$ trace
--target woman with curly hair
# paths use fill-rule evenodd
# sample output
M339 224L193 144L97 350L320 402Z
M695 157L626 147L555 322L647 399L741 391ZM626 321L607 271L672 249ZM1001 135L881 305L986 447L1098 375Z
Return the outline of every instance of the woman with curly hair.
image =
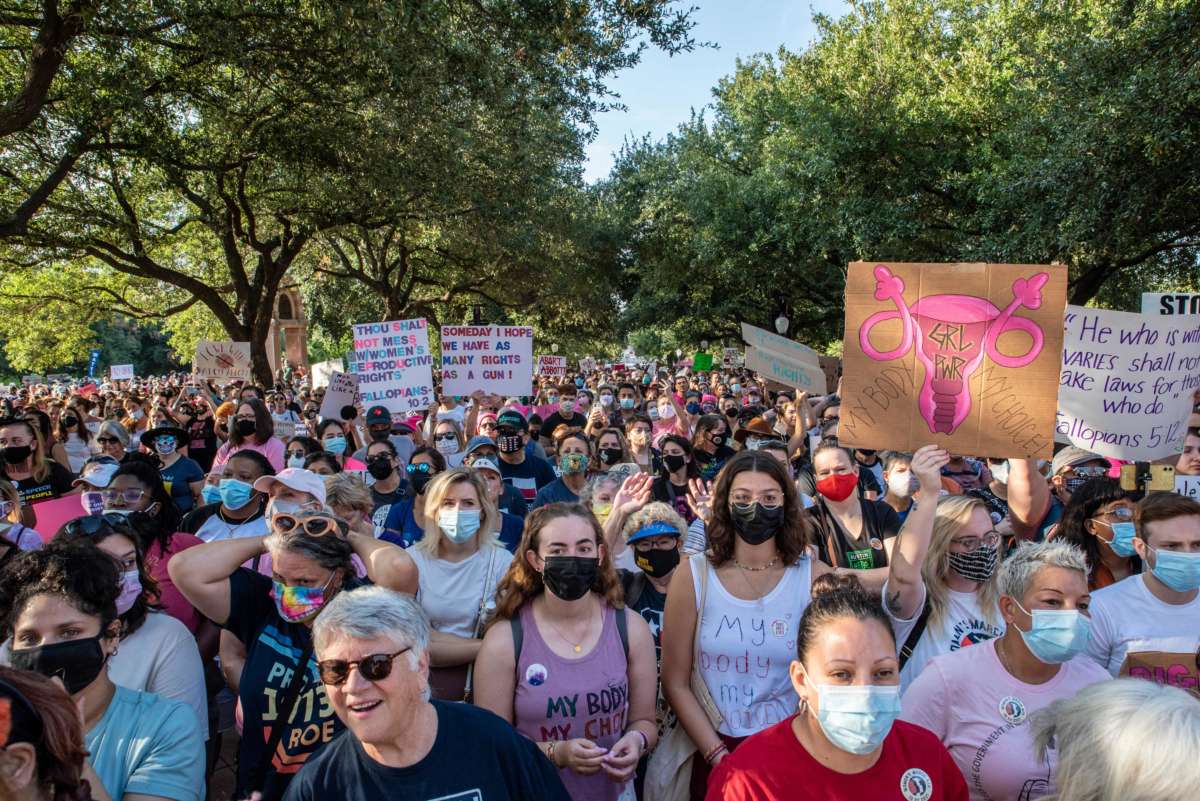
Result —
M591 511L579 503L554 503L530 512L517 554L498 589L497 618L487 632L476 663L475 702L509 721L540 748L554 764L574 801L615 801L632 778L638 762L656 743L655 704L656 686L653 641L646 621L623 606L621 585L604 546L602 532Z
M664 622L662 678L664 693L702 759L692 760L691 798L703 799L709 770L747 737L787 718L796 706L787 669L794 654L798 622L809 602L813 580L832 569L810 557L811 529L784 465L775 456L759 451L742 451L728 461L716 480L708 529L709 551L692 556L675 570L667 595Z
M1133 542L1136 536L1134 518L1135 504L1114 478L1104 477L1089 480L1073 492L1054 536L1080 548L1084 553L1089 566L1088 583L1089 591L1109 586L1125 578L1142 572L1142 563L1134 548Z

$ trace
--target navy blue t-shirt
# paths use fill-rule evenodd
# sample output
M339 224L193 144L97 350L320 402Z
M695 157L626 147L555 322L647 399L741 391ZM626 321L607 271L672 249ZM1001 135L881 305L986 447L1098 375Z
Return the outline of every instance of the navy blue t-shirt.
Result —
M168 485L171 498L180 513L185 514L195 508L194 496L190 487L190 483L203 481L206 477L198 462L186 457L182 457L169 467L159 469L164 480L164 484Z
M506 512L501 512L501 528L499 533L499 537L505 548L514 553L519 544L524 528L524 521L520 518Z
M523 462L519 464L511 464L501 459L499 465L503 481L518 490L527 502L532 502L540 489L555 481L557 477L553 468L548 461L527 454Z
M431 751L417 763L401 769L383 765L367 755L357 738L347 731L310 759L289 787L283 801L394 801L563 801L571 800L554 767L533 742L517 733L511 725L489 711L467 704L431 701L437 714L437 733Z
M552 503L561 502L570 503L579 502L579 496L572 491L566 485L562 478L558 478L538 491L533 501L529 506L530 511Z

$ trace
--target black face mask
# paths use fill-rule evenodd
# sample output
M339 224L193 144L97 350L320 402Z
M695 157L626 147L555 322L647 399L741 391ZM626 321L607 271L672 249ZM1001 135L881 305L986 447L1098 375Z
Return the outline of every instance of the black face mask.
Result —
M390 436L390 430L379 430L371 429L369 432L371 439L376 442L380 442L387 441Z
M732 418L736 418L738 414L736 407L732 407L727 409L724 414L728 417Z
M238 434L244 438L251 436L256 432L256 420L243 420L235 421L235 427Z
M681 454L663 455L662 460L664 465L668 471L673 473L678 471L685 467L687 463L687 457Z
M652 578L662 578L670 574L680 562L680 552L678 548L667 550L653 549L647 552L635 551L635 565Z
M375 459L368 461L367 470L371 476L377 480L382 480L387 478L392 475L394 469L390 459Z
M93 637L73 640L26 649L12 650L10 654L10 663L13 668L33 671L49 678L59 677L69 694L74 695L87 687L96 679L106 662L106 658L100 645L101 635Z
M599 559L594 557L550 556L545 558L542 576L546 588L557 597L565 601L575 601L585 596L597 578L599 567Z
M78 419L74 417L63 417L62 420L64 427L69 428L74 426L78 423Z
M416 494L421 495L434 476L433 473L415 472L408 475L410 481Z
M502 453L514 453L523 449L523 441L521 435L500 435L497 439L497 444L498 450Z
M599 456L601 461L604 465L611 466L620 462L623 457L623 451L618 448L603 448L599 450Z
M0 449L0 457L5 462L9 464L20 464L27 460L32 454L32 448L26 445L24 446L11 446Z
M765 542L775 536L782 524L784 516L784 505L772 508L764 506L757 502L749 504L732 504L730 510L734 527L738 535L749 545L756 545Z
M711 440L715 446L720 447L725 444L726 438L724 434L718 434L711 436Z

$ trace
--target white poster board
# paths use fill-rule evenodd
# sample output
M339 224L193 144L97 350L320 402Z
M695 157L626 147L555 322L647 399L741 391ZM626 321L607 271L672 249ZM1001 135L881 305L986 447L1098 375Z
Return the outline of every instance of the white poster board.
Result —
M220 380L241 379L250 379L252 375L250 343L246 342L218 341L201 340L197 345L192 372L200 379L216 379Z
M335 372L331 377L319 410L319 414L322 419L328 419L343 420L342 409L347 406L354 406L357 400L358 380L356 374Z
M1200 476L1189 476L1177 475L1175 479L1175 493L1191 498L1200 502Z
M526 396L531 394L533 370L533 328L526 326L443 326L441 330L441 356L440 365L443 394L467 396L478 390L502 396Z
M311 372L312 386L314 389L328 386L333 372L342 373L346 372L343 359L332 359L326 361L315 363L311 366Z
M429 348L427 321L423 318L352 325L355 346L348 372L356 375L359 397L364 408L379 405L386 407L394 415L406 416L430 407L435 402L432 375L433 358Z
M741 326L743 339L746 344L762 351L776 354L784 357L788 361L794 364L804 364L819 367L819 354L811 348L800 343L756 327L743 322Z
M1160 293L1144 292L1141 297L1141 313L1145 315L1158 316L1200 316L1200 293Z
M539 355L537 359L535 374L540 377L557 378L565 378L567 365L567 360L565 356L547 355Z
M1068 305L1064 321L1063 360L1058 399L1056 438L1108 457L1132 461L1151 461L1181 452L1194 391L1200 384L1200 319L1186 317L1154 316Z
M132 380L134 377L134 366L131 364L122 364L120 365L112 365L110 368L110 378L113 380Z
M811 394L821 394L825 391L826 379L824 371L818 362L798 361L783 355L753 347L746 347L745 366L765 379L796 388Z

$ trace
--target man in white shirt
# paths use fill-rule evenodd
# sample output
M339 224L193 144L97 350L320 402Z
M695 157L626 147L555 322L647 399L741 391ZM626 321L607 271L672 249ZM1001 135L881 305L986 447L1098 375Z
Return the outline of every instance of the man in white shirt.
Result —
M1196 657L1200 641L1200 502L1172 493L1154 493L1139 502L1135 517L1138 532L1133 545L1147 570L1093 593L1091 607L1092 633L1087 653L1114 676L1130 675L1195 689L1200 678Z

